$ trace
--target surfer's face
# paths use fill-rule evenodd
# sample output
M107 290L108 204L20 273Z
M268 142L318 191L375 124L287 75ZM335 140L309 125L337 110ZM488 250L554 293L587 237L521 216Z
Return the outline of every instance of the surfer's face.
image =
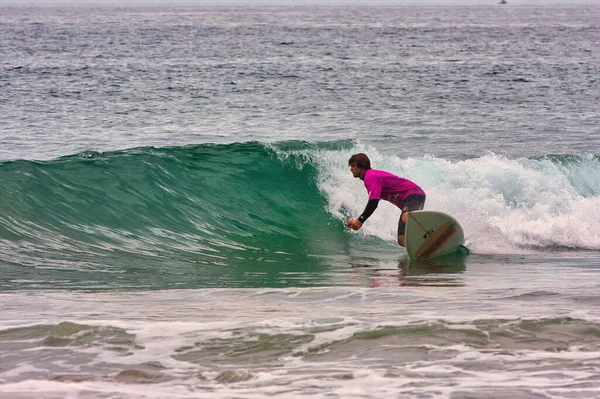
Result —
M359 167L354 163L353 162L350 166L350 170L354 177L357 178L362 178L362 177L364 174L365 170Z

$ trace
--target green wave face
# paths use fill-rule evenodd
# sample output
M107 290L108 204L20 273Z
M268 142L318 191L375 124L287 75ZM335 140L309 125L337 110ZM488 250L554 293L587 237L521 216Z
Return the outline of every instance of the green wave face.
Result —
M164 148L143 148L101 154L90 152L46 162L19 161L0 164L0 178L5 187L0 194L0 205L4 211L0 217L0 262L6 270L2 283L5 289L16 287L15 280L30 281L32 286L49 284L53 280L57 287L86 287L91 289L109 287L163 288L168 287L314 285L325 267L321 259L338 254L345 238L341 224L326 212L326 200L318 190L316 182L317 171L306 154L318 147L299 142L269 146L252 142L241 144ZM336 147L352 144L343 142L319 145Z

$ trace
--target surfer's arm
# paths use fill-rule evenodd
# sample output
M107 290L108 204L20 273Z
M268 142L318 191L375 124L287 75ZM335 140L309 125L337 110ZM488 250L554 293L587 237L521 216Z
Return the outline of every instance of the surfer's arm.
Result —
M378 206L378 204L380 200L378 199L373 199L369 200L363 212L359 217L357 220L361 222L361 224L365 222L367 218L371 216Z
M368 201L368 202L363 212L357 220L350 220L347 222L347 226L355 230L361 229L362 225L367 218L370 217L377 207L380 200L378 199L372 199Z

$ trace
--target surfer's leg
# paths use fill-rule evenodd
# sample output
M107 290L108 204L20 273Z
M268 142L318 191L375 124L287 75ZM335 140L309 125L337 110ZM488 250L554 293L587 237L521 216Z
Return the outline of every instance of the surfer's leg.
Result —
M408 210L405 211L403 207L398 223L397 240L397 241L400 246L405 247L405 238L404 234L405 232L406 222L408 215Z
M405 237L404 235L409 211L421 210L423 209L426 198L424 195L411 195L407 197L402 205L402 212L400 216L398 224L397 236L397 241L400 246L405 247Z

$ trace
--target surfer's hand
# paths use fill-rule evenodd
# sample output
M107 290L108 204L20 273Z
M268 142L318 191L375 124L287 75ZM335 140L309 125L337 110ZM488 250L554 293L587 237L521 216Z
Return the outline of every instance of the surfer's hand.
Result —
M348 220L347 223L347 227L348 227L354 230L357 230L361 228L363 223L362 223L358 220Z

